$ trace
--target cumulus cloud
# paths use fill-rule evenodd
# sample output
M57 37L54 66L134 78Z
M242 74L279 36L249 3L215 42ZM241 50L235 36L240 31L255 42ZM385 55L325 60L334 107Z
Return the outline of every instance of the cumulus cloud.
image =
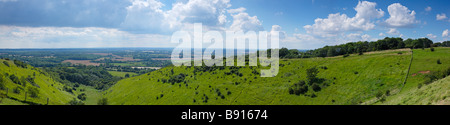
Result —
M388 10L390 17L385 21L389 26L394 27L407 27L417 23L419 22L415 19L415 14L416 14L414 10L412 11L407 8L399 3L395 3L388 6Z
M350 41L355 41L353 42L360 41L369 41L371 37L370 35L366 34L362 35L358 33L351 33L345 36L345 40Z
M335 36L339 33L347 31L364 31L372 29L376 26L371 20L376 18L380 18L384 16L384 11L375 8L376 4L377 3L365 1L359 1L357 6L353 9L358 13L353 17L349 17L345 14L336 13L334 14L329 14L326 19L319 18L315 19L314 24L312 25L305 25L304 27L307 32L315 35L319 35L323 37L330 37Z
M243 32L252 31L259 31L264 30L264 29L261 22L257 17L258 16L251 16L247 13L243 11L245 11L245 9L240 9L240 11L233 10L231 14L233 21L230 27L229 26L229 30L234 31L245 31Z
M385 36L385 34L383 33L379 33L379 36Z
M449 35L449 30L447 29L443 31L442 36L443 37L448 37L449 36L448 33Z
M390 28L389 31L385 32L391 35L398 35L401 33L395 28Z
M139 31L150 32L154 31L157 32L172 31L182 29L187 27L189 28L191 24L196 23L202 23L205 28L212 29L220 29L224 26L227 21L227 16L225 15L227 8L231 6L228 0L208 0L204 1L200 0L190 0L186 2L178 2L172 5L172 7L170 10L164 11L161 8L165 5L160 2L156 0L133 0L132 3L134 3L127 8L127 15L125 21L121 24L122 28L128 31Z
M173 18L177 19L174 21L179 21L182 23L201 23L206 26L212 26L223 25L225 21L224 20L225 13L227 8L231 6L230 1L228 0L191 0L186 3L179 2L173 5L173 6L172 10L168 11L168 14L169 18Z
M437 36L432 34L427 34L426 36L431 39L433 39L437 38Z
M131 32L142 31L147 31L150 29L152 29L156 31L154 32L158 32L164 22L165 14L161 9L164 5L161 2L153 0L141 1L143 0L134 0L136 1L132 1L132 5L131 5L126 8L127 10L127 14L125 19L121 26L124 30L133 31Z
M437 14L436 16L436 20L443 20L447 19L447 18L446 14L442 13L443 14Z
M276 31L280 32L279 33L280 40L281 39L285 39L287 36L286 32L281 30L281 26L277 25L273 25L271 30L270 33L271 34L275 34Z

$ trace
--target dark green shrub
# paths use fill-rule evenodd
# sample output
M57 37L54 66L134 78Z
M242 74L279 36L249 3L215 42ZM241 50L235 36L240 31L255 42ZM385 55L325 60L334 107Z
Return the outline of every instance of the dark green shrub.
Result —
M299 81L299 82L294 84L290 87L289 88L289 94L293 94L297 95L304 94L308 91L308 87L305 81Z
M5 66L10 67L9 63L7 61L3 61L4 65L7 65Z
M437 64L442 64L439 58L437 61Z
M73 93L73 89L69 86L67 86L67 85L63 87L63 90L69 92L69 93Z
M383 95L384 94L380 91L376 94L376 98L380 99Z
M321 89L321 88L318 84L314 83L312 86L312 89L316 92L320 91Z
M434 52L435 49L432 47L430 47L431 52Z
M21 83L18 77L13 74L10 76L9 77L13 83L21 85Z
M17 86L14 88L13 89L13 93L20 94L22 89L21 87Z
M16 60L14 60L14 64L19 67L26 68L27 68L27 64L23 62Z
M106 98L102 98L98 100L97 105L108 105L108 99Z
M28 90L27 90L30 95L30 97L35 98L37 98L39 95L39 90L37 88L33 87L28 87Z
M344 54L343 57L344 58L349 57L347 56L351 56L348 54Z
M386 96L390 96L390 90L387 90L385 94Z
M84 105L84 103L83 102L76 99L77 98L72 98L74 99L70 101L69 100L68 105Z
M6 88L6 86L4 82L1 80L3 80L0 76L0 90L5 90Z
M81 93L81 94L77 96L77 98L83 101L85 101L87 97L88 96L84 93Z

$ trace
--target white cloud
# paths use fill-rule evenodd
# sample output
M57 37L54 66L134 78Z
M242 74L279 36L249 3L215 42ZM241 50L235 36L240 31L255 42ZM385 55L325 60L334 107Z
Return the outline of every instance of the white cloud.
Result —
M425 11L429 12L430 11L433 9L429 6L428 5L425 9Z
M164 24L165 14L161 9L161 7L165 6L161 2L153 0L145 0L147 1L139 0L134 0L133 2L132 0L132 5L127 7L127 14L125 19L121 26L124 30L133 31L139 31L137 32L144 31L153 30L156 32L160 31L165 26L161 25ZM173 27L168 27L171 28Z
M385 36L385 34L383 33L379 33L379 36Z
M109 47L172 47L176 45L170 43L170 36L155 34L133 34L123 31L116 29L92 27L79 28L67 27L31 27L9 26L0 26L0 40L1 38L0 44L1 48L76 48Z
M428 38L433 39L437 38L437 36L432 34L427 34L427 36Z
M285 39L287 36L286 32L281 30L281 26L277 25L273 25L271 30L270 33L271 34L275 34L275 31L278 31L279 33L280 40L281 39Z
M390 17L385 21L389 26L396 27L407 27L417 23L419 22L415 19L415 14L416 14L414 10L412 11L407 8L399 3L395 3L388 6L388 10Z
M354 8L357 13L356 13L355 17L349 17L345 14L335 13L337 14L329 14L326 19L319 18L315 19L315 24L311 25L305 25L304 27L307 32L312 34L317 35L324 37L330 37L335 36L342 32L347 31L363 31L373 29L375 25L371 20L376 18L380 18L384 16L384 11L375 8L376 4L377 3L365 1L359 1L357 6Z
M231 6L228 0L190 0L186 2L178 2L173 4L171 9L166 11L160 9L165 5L160 2L156 0L133 0L131 6L127 7L127 15L122 25L122 29L129 31L148 32L152 33L153 32L167 32L182 29L194 23L202 23L205 28L210 29L223 29L223 27L227 21L226 9Z
M224 24L224 18L226 11L226 9L231 6L230 1L228 0L191 0L186 3L179 2L174 4L172 8L172 10L168 11L167 17L168 15L170 19L171 18L175 18L177 22L178 21L182 23L201 23L205 26L219 26Z
M436 16L436 20L442 20L447 19L447 18L446 14L442 13L443 14L437 14Z
M249 16L249 14L243 11L236 11L236 13L234 14L232 13L231 15L233 19L233 21L230 27L229 26L229 30L234 31L241 31L241 30L245 32L250 31L259 31L264 30L264 29L261 22L257 17L258 16ZM245 10L244 8L243 10Z
M366 34L362 35L358 33L351 33L347 35L346 36L345 38L346 42L351 42L351 41L355 42L360 41L369 41L371 37L370 35Z
M385 32L391 35L397 35L401 33L395 28L390 28L389 31Z
M246 8L240 7L241 8L231 9L227 10L228 13L232 14L237 13L241 13L246 11Z
M364 1L359 1L358 5L354 8L356 11L357 12L355 18L360 19L365 19L380 18L384 16L384 11L383 11L380 9L376 9L376 3L372 2Z
M443 31L442 36L443 37L448 37L449 36L448 33L449 35L449 30L447 29Z

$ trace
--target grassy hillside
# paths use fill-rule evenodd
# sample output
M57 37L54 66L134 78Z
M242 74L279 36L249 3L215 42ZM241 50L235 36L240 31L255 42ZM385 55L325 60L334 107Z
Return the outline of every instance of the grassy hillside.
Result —
M390 98L385 102L382 104L392 104L413 105L431 105L429 104L436 105L450 105L450 76L447 77L436 81L428 85L418 88L411 89L410 91L406 91L401 94L394 96Z
M393 95L386 98L387 102L379 102L375 104L449 104L446 97L450 96L449 89L450 81L448 76L444 79L434 82L430 81L429 77L450 70L450 48L441 48L433 48L436 50L432 51L429 49L414 49L414 56L407 82L406 82L405 86L399 94ZM437 60L440 60L441 64L437 64ZM440 100L444 102L440 102Z
M0 93L3 98L2 104L10 105L21 104L32 104L30 103L39 104L47 104L47 98L49 98L49 105L56 105L67 104L75 96L67 92L63 91L63 85L55 81L51 78L44 72L39 69L33 67L25 64L17 65L12 61L0 59L0 83L4 87L0 88ZM18 82L11 79L12 74L17 77ZM25 93L27 93L27 98L25 103ZM34 93L37 96L32 97Z
M407 73L411 57L411 53L409 49L403 49L399 50L393 50L367 53L363 55L351 55L345 58L341 56L325 58L294 59L280 60L280 69L279 74L275 77L264 78L259 76L259 71L266 67L234 67L210 68L202 69L198 67L168 67L146 74L122 80L108 90L104 92L104 96L108 98L110 104L137 104L141 105L148 104L164 105L179 104L205 104L209 105L222 104L264 105L268 104L285 105L308 104L371 104L377 100L377 98L386 93L390 93L394 94L399 92ZM289 88L303 80L307 80L306 70L316 66L319 72L317 76L322 82L318 85L319 89L313 85L308 85L307 92L299 95L294 94L290 94ZM436 51L450 51L446 48L440 48Z

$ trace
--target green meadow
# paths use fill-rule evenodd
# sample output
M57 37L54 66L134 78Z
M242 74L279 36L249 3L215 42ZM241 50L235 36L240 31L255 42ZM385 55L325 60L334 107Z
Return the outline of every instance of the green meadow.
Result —
M374 104L410 104L394 101L412 91L423 81L423 77L419 74L411 78L411 74L426 70L432 71L446 68L450 66L445 62L449 62L450 48L435 48L434 53L429 50L414 49L414 58L408 75L408 69L411 60L412 54L410 49L404 49L375 52L371 52L360 55L355 54L345 58L341 56L322 58L294 59L288 59L280 60L280 69L278 75L274 77L261 77L255 72L268 67L251 67L247 66L238 68L238 72L244 75L230 74L233 70L230 66L222 69L218 68L207 71L196 71L195 67L185 67L187 66L175 67L171 66L152 72L142 75L122 80L103 93L108 99L110 104L121 105L182 105L186 104L203 105L311 105L315 104L324 105ZM317 67L318 71L317 77L323 80L320 90L316 91L309 87L306 93L298 95L289 93L289 87L302 80L307 80L306 70L312 67ZM177 81L173 83L164 81L178 78L182 76L182 81ZM440 59L443 64L437 64L436 59ZM405 85L403 84L407 75L409 76ZM445 80L442 84L450 84Z

